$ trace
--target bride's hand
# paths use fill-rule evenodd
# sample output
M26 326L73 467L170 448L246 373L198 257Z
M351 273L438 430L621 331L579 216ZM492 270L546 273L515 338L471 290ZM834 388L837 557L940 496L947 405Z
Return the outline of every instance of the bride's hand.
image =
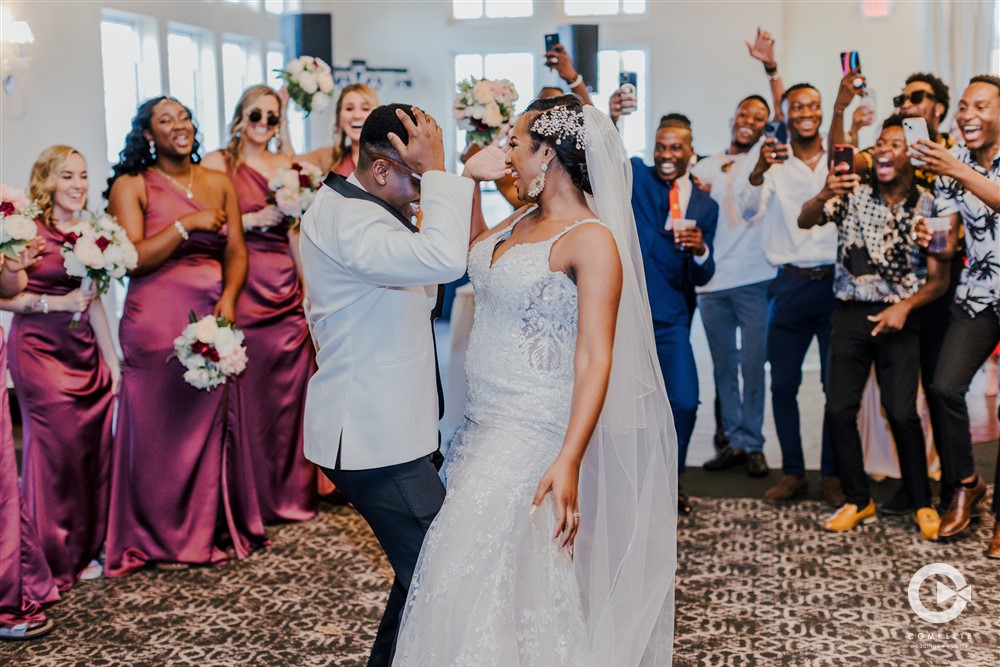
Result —
M552 500L556 517L556 524L552 539L562 549L568 547L572 548L580 523L578 499L579 465L563 457L559 456L540 479L529 514L534 514L548 493L552 492Z
M510 128L504 125L498 133L493 142L467 159L463 175L478 182L499 180L510 174L510 169L507 163L508 150L505 142Z

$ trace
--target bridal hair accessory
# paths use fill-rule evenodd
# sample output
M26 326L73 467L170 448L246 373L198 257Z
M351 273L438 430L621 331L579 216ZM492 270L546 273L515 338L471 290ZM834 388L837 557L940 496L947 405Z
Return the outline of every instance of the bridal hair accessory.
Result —
M584 124L584 116L582 112L572 110L565 106L560 106L543 111L532 124L531 131L544 137L555 138L555 143L561 145L563 140L570 138L575 139L575 148L580 149L586 147L588 140Z
M548 167L548 163L543 163L541 166L541 172L533 179L529 185L528 191L527 193L530 198L534 199L540 196L545 186L545 173Z

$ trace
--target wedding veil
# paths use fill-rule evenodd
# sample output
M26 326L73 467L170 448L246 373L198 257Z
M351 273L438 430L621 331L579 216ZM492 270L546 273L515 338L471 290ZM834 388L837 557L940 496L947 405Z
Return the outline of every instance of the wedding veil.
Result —
M632 170L618 132L608 117L592 106L585 106L586 159L593 196L587 202L613 234L621 256L624 276L607 398L581 468L580 491L581 523L575 546L574 567L580 587L594 665L671 665L674 612L674 581L676 565L677 439L657 357L642 262L631 204Z

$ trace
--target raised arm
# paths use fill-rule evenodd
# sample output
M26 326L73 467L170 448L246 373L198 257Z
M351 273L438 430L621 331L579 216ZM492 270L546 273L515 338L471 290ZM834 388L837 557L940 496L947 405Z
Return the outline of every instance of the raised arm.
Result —
M592 104L585 82L574 66L571 58L562 44L556 44L553 49L545 53L546 66L556 71L573 93L577 95L586 106Z
M865 78L858 67L852 70L842 77L834 104L828 140L830 146L848 143L857 146L857 136L851 141L845 131L844 122L844 115L847 108L856 97L860 95L865 85ZM855 119L852 118L852 130L855 130Z
M774 41L769 32L758 27L754 43L746 42L749 54L753 58L761 62L769 80L773 103L773 120L778 121L784 120L781 102L785 89L779 72L774 51Z
M843 214L839 209L827 212L827 202L836 197L841 197L840 206L847 200L842 196L848 194L854 190L860 182L860 177L853 173L844 173L846 166L842 168L838 167L829 173L823 188L816 196L806 202L801 211L797 221L800 229L807 229L833 221L838 224Z
M910 145L910 155L926 163L924 169L945 177L953 179L958 182L978 198L995 213L1000 212L1000 184L991 180L971 167L961 162L956 155L942 145L923 139Z

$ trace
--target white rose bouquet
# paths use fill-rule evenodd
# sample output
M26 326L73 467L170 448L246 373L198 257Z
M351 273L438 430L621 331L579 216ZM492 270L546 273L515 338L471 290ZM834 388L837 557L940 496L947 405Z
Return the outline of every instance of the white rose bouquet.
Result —
M476 143L485 146L492 142L502 125L509 122L514 114L514 103L520 98L513 84L508 79L495 80L471 78L458 83L454 107L454 116L460 129L466 130L467 143Z
M275 70L286 84L291 100L308 115L312 110L321 111L328 107L335 89L333 76L330 66L321 59L310 56L301 56L286 64L285 69Z
M64 266L68 275L82 278L82 287L87 290L93 284L99 294L106 293L114 279L123 285L123 279L128 271L137 267L138 253L124 230L110 214L102 215L79 221L64 237L64 242L61 250ZM76 326L80 319L82 313L76 312L71 322L71 327Z
M319 168L307 162L294 162L291 167L279 169L271 178L268 184L274 194L267 202L274 205L289 218L300 219L315 198L315 193L322 184L324 175Z
M0 183L0 253L11 259L17 259L19 253L37 234L37 226L35 220L40 213L39 208L27 198L22 190Z
M189 314L189 323L174 341L174 355L186 369L183 376L186 382L197 389L204 389L208 391L226 383L229 378L238 375L244 371L248 360L245 346L243 346L244 334L222 317L206 316L199 320L192 310Z

